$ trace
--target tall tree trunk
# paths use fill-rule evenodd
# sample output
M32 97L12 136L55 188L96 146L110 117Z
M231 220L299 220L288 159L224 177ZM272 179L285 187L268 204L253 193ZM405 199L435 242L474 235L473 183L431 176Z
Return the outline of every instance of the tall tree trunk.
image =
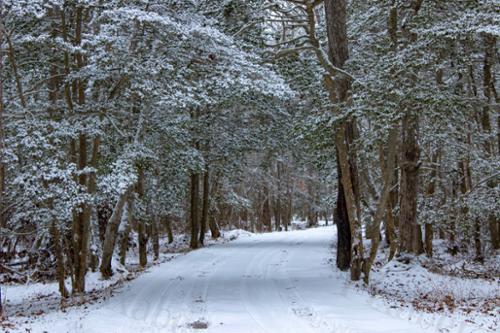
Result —
M397 189L399 182L398 161L398 157L394 155L394 160L391 162L394 164L392 180L391 189L389 193L389 197L386 204L385 221L386 240L389 245L389 252L388 261L391 261L393 259L399 248L399 241L397 237L396 229L399 224L397 218L394 213L394 208L398 203L398 189ZM399 151L399 140L397 140L395 144L396 148L396 151Z
M158 217L154 216L152 220L151 233L153 250L154 260L158 260L160 251L159 237L158 222L159 224Z
M271 211L269 201L269 190L266 185L264 188L264 199L262 211L262 219L263 223L266 227L266 231L272 231L272 226Z
M335 138L338 162L338 174L343 187L344 201L337 200L337 212L346 211L349 223L351 244L351 279L356 281L360 278L363 255L363 246L361 229L360 225L359 186L355 152L351 148L355 133L355 120L346 120L338 126ZM347 0L325 0L325 8L330 62L337 68L342 68L349 57L347 33ZM347 102L349 98L350 78L343 74L338 74L336 78L325 77L325 81L333 103L337 105ZM347 235L339 235L346 230L341 228L338 232L339 238L346 238ZM340 207L339 204L345 204L345 207ZM337 213L337 217L343 217Z
M437 174L437 166L439 159L439 152L433 154L431 158L432 166L433 164L433 169L430 174L430 181L427 187L426 196L429 198L433 198L435 191L435 185ZM433 255L433 227L431 223L425 223L425 250L426 254L430 259Z
M337 227L337 254L336 261L337 267L341 270L347 270L350 268L351 256L351 234L345 199L344 191L341 179L342 175L341 174L340 166L337 167L339 173L338 178L338 190L336 207L334 210L334 222Z
M422 247L421 231L420 227L417 223L417 208L418 186L418 174L420 151L417 140L418 132L418 119L416 115L411 114L411 111L407 111L403 117L400 165L401 169L400 209L401 250L410 253L418 254L422 253Z
M275 228L276 232L281 230L282 218L283 218L282 213L281 192L282 186L282 179L281 181L282 173L282 162L278 161L276 163L277 186L277 190L275 196L275 203L274 208L275 214Z
M163 224L165 227L167 232L168 244L170 244L174 241L173 236L170 217L167 215L163 217Z
M483 110L481 117L482 128L486 133L488 137L485 141L485 148L488 158L491 158L494 154L494 144L490 138L492 129L490 118L491 104L500 102L496 89L495 82L495 77L493 74L493 70L495 62L495 53L497 42L496 37L492 35L487 34L483 36L485 51L483 70L483 90L487 103ZM488 223L491 243L494 250L500 249L500 219L492 212L488 217ZM497 115L498 125L497 129L498 141L498 153L500 156L500 111L497 111ZM495 188L498 182L493 179L486 184L491 188Z
M380 240L380 225L386 209L387 203L389 199L390 191L392 184L395 166L396 147L398 131L396 127L390 129L387 146L388 150L386 163L385 160L383 149L380 149L380 154L381 172L383 176L383 187L377 203L377 206L372 225L370 226L374 229L371 232L372 235L370 253L369 258L363 263L364 279L365 284L369 282L369 276L372 265L375 260Z
M146 227L145 222L143 217L137 219L138 246L139 248L139 263L141 267L145 267L147 264L147 247L148 239ZM138 173L137 190L139 200L145 199L144 198L145 191L144 186L145 178L144 171L142 165L139 165L138 169Z
M199 241L201 245L204 245L204 240L207 229L208 216L209 212L209 195L210 191L209 186L209 169L207 164L206 169L203 176L203 180L202 209L202 213L200 221L200 228ZM213 237L213 231L212 234Z
M83 293L85 290L85 277L87 269L87 265L89 248L90 228L91 208L90 204L85 202L80 205L80 210L76 214L76 219L73 226L74 244L74 274L75 274L73 290L74 293ZM79 133L78 169L82 172L78 178L79 184L84 187L88 186L88 180L87 173L83 172L87 166L87 138L85 133ZM76 8L75 23L75 45L80 46L82 41L83 27L83 7L79 6ZM85 83L83 79L78 79L74 84L77 97L77 102L82 107L85 103ZM80 69L84 67L82 52L76 52L76 67ZM90 192L88 188L87 191Z
M63 248L61 244L61 240L60 233L56 220L54 220L51 225L49 230L53 241L54 247L54 253L56 260L56 273L58 284L60 294L63 299L69 296L69 294L65 285L65 276L64 261ZM0 302L1 304L1 297Z
M199 208L198 209L199 201L199 174L192 171L190 179L191 184L190 197L190 221L191 233L190 248L194 249L198 248L199 244L198 245L199 227L199 214L198 216Z
M126 189L123 193L120 194L116 203L112 214L106 226L106 228L103 245L101 265L100 266L100 270L102 277L106 279L112 276L112 258L119 227L121 222L123 213L123 209L125 205L130 194L130 189ZM128 238L128 234L126 237Z
M126 260L126 256L128 249L129 241L129 237L132 227L133 221L134 201L134 197L131 193L127 198L127 218L126 225L121 234L120 245L120 263L125 266Z
M356 204L355 189L355 185L352 180L351 166L349 162L348 147L345 136L346 131L345 124L342 124L339 128L336 134L335 142L337 148L342 177L342 182L347 210L348 219L351 232L351 279L355 281L360 279L363 260L363 246L361 228L359 216L359 210Z
M386 234L386 239L389 244L389 254L388 261L391 261L394 257L397 251L398 247L397 243L398 241L396 236L394 218L393 219L392 207L389 196L389 200L386 204L386 212L385 216L386 218L385 222Z
M220 232L218 224L216 220L216 216L217 216L215 207L216 206L211 204L211 200L208 201L208 221L212 239L216 239L220 237ZM209 196L209 200L210 198L215 198L213 199L215 202L219 188L219 183L217 177L212 177L216 179L213 182L212 186L209 185L210 192ZM210 178L210 172L209 174L209 180Z
M4 156L5 147L4 138L4 117L3 94L3 50L0 46L0 152L1 156ZM5 166L2 157L0 160L0 228L5 227L4 211L5 203ZM3 21L3 9L0 5L0 45L3 45L3 34L4 30ZM2 299L1 286L0 287L0 320L3 319L4 315Z
M287 195L286 215L285 222L285 231L289 231L289 225L291 224L293 216L293 190L292 188L293 186L292 182L289 171L288 174Z

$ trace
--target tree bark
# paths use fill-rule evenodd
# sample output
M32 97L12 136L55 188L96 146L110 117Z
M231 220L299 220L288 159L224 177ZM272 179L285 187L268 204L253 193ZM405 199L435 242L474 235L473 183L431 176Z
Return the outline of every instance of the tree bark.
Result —
M147 247L148 239L146 227L145 222L143 217L137 219L138 246L139 248L139 263L141 267L145 267L147 264ZM145 192L144 191L144 183L145 181L143 168L140 164L138 167L138 172L137 191L139 199L142 200L144 197Z
M262 211L262 217L263 225L266 226L266 231L270 232L271 230L272 232L272 226L271 211L269 201L269 190L266 185L264 188L264 199Z
M87 264L89 247L90 229L91 207L89 203L82 203L80 206L80 211L76 213L76 218L73 225L74 245L74 266L75 264L74 272L75 276L73 290L74 293L81 293L85 292L85 277L87 269ZM79 171L83 171L87 166L87 138L85 133L81 133L79 136L78 167ZM83 8L79 5L76 9L75 22L75 45L80 46L82 41L83 27ZM80 106L85 105L85 83L83 79L79 79L74 82L77 101ZM78 178L79 184L84 187L88 187L88 178L86 172L82 172ZM84 67L82 52L76 52L76 67L80 69ZM91 194L88 188L87 191Z
M166 229L167 233L168 240L168 244L170 244L174 241L173 236L172 228L171 225L171 221L169 217L170 216L164 216L163 219L163 223Z
M200 223L200 227L199 242L203 247L204 243L204 240L207 229L208 216L209 210L209 195L210 191L209 186L209 169L207 164L203 177L202 212ZM212 234L213 236L213 231Z
M158 220L158 216L154 216L152 220L151 232L154 260L158 260L159 258L159 250L160 248L159 239Z
M396 146L398 133L396 127L390 129L387 147L388 147L387 162L384 161L385 159L383 155L383 149L381 149L380 158L382 167L383 183L383 187L378 202L372 225L371 226L373 229L371 233L372 235L370 253L369 257L363 262L364 280L365 284L369 282L369 277L370 271L375 259L380 241L380 225L386 209L387 203L389 199L390 191L392 184L395 166Z
M342 183L344 191L347 213L349 220L349 224L351 232L351 279L355 281L360 279L363 261L363 246L361 229L358 208L356 204L355 189L352 180L351 170L349 162L348 150L345 135L344 135L346 131L345 124L340 125L336 134L335 142L336 144L342 176Z
M338 190L336 207L334 210L334 222L337 227L337 250L336 265L341 270L347 270L350 268L351 258L351 233L345 200L344 190L341 179L342 177L340 166L337 166L338 172L340 172L338 176Z
M65 275L64 262L63 249L61 245L60 232L55 219L50 226L50 233L53 241L54 247L54 253L56 260L56 273L58 284L60 294L62 298L67 298L69 295L68 291L65 285ZM1 297L0 302L1 304Z
M3 94L3 50L0 46L0 152L1 156L4 156L5 145L4 142L4 117ZM0 228L5 227L4 211L5 203L5 198L4 194L5 188L5 166L2 157L0 160ZM0 6L0 45L4 44L3 43L3 30L4 32L2 6ZM2 300L1 285L0 287L0 322L4 317L3 304Z
M134 201L134 197L131 193L127 198L127 218L126 225L121 234L120 245L120 263L125 266L126 260L126 256L128 249L129 241L129 237L131 230L133 221Z
M190 221L191 233L190 248L194 249L198 248L199 244L198 245L199 227L199 214L198 216L199 208L198 209L199 201L199 174L192 171L190 179L191 184L190 199Z
M485 143L485 148L488 158L492 157L494 153L494 143L490 141L491 131L492 131L490 117L491 104L494 103L498 104L500 102L497 93L495 83L495 77L493 74L493 69L495 62L495 49L497 42L496 37L492 35L487 34L483 36L485 51L483 70L483 90L487 103L482 112L481 121L483 129L488 136ZM494 250L500 249L500 219L492 212L488 217L488 223L491 243ZM497 115L498 125L497 129L498 149L498 153L500 156L500 112L497 111ZM487 185L491 188L497 187L497 181L492 180Z
M360 220L358 177L355 152L350 147L355 134L355 120L349 119L339 124L335 138L339 170L338 171L344 194L344 200L340 201L340 195L337 202L337 212L346 211L349 222L351 244L351 279L356 281L360 278L363 259L363 247ZM324 5L326 18L329 54L330 60L335 67L342 68L349 57L347 33L347 0L327 0ZM343 74L333 78L329 76L325 76L325 84L329 91L332 102L336 105L349 102L350 78ZM346 238L347 234L341 235L338 230L339 238ZM345 207L340 207L339 204L345 204ZM340 230L345 233L345 228ZM338 213L337 217L343 217Z
M130 194L130 189L126 189L123 193L120 194L116 203L112 214L106 226L106 228L103 245L101 265L100 266L100 271L104 279L107 279L113 275L112 266L112 258L119 227L121 222L123 213L123 209L125 205Z
M430 174L430 181L427 187L426 196L429 198L433 198L435 191L435 185L437 174L437 166L439 159L439 152L431 156L431 161L434 166ZM425 223L425 250L426 254L430 259L433 255L433 226L429 223Z
M417 254L422 253L421 229L417 222L417 208L418 186L418 174L420 151L417 140L418 126L418 117L407 110L403 118L402 130L401 159L400 168L401 166L400 208L401 251Z

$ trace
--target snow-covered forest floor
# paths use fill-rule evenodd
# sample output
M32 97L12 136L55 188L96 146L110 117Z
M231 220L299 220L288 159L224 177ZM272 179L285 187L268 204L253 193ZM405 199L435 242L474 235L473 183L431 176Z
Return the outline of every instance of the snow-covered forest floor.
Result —
M499 280L500 259L498 255L480 265L471 258L460 255L452 256L447 251L447 245L442 240L434 240L434 246L435 252L433 258L429 259L424 255L416 257L403 255L387 263L388 249L384 249L378 254L374 270L371 274L370 285L364 288L377 298L382 298L389 304L390 308L404 308L410 316L420 316L424 313L435 314L434 318L425 325L440 325L448 321L441 331L448 332L447 325L453 322L457 332L467 332L498 331L500 322L499 312L500 308L500 295Z
M481 276L467 277L463 275L469 264L466 258L454 258L444 253L444 245L436 244L436 256L432 261L422 258L398 258L385 265L384 251L379 254L369 287L349 282L348 273L341 272L334 266L335 230L332 226L311 229L263 234L253 234L239 230L224 233L222 239L200 250L188 252L188 238L182 235L177 236L172 244L163 245L160 258L142 273L133 263L138 261L132 254L125 268L116 264L116 272L111 280L101 281L98 273L89 273L88 294L83 298L71 299L61 306L56 283L43 284L37 283L3 287L8 320L1 329L6 332L186 332L194 331L221 332L412 332L493 332L499 329L498 316L500 294L498 274L498 258L487 263Z

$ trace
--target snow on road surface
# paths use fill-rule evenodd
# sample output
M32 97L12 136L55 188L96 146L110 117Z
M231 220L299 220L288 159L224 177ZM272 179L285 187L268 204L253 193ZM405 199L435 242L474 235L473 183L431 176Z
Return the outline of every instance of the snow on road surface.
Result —
M163 332L168 333L196 332L239 333L261 332L266 333L306 333L403 332L407 333L440 332L438 327L425 325L417 319L409 320L397 310L388 308L381 302L350 285L347 280L347 274L338 272L334 266L331 245L335 237L333 228L328 227L297 231L265 234L239 238L232 242L194 251L159 266L128 284L115 296L100 304L91 305L85 310L74 308L68 309L66 313L53 313L42 316L29 326L33 332L58 333L62 332L111 333Z

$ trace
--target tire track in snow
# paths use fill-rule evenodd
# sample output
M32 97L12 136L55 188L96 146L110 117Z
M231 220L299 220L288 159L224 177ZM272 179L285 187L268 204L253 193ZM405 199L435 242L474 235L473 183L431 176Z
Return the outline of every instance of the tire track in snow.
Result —
M319 332L334 333L337 329L330 325L315 311L313 306L304 300L297 287L293 282L288 273L284 264L289 261L287 260L291 255L291 253L295 253L298 250L287 251L285 256L282 259L282 264L278 270L280 278L279 280L275 280L277 287L282 290L281 293L290 305L290 309L293 314L305 320L315 332L321 333ZM283 281L285 285L279 285L277 281ZM297 245L301 245L302 241L294 244Z
M225 257L218 257L214 258L195 270L192 268L198 265L200 259L198 255L195 262L184 269L183 274L178 276L182 278L174 278L165 288L157 303L157 317L164 310L169 317L173 324L185 331L190 331L189 324L201 318L194 316L193 307L193 296L199 284L198 279L203 272L210 272L210 267L217 266L210 274L212 276L216 273L221 264L225 259ZM206 304L199 308L199 313L206 313ZM202 289L208 289L209 281L204 281ZM187 274L189 277L185 277Z
M242 294L245 307L250 316L254 319L265 332L273 333L278 332L297 332L301 333L308 332L312 332L309 327L299 318L295 317L286 311L288 305L274 287L274 279L270 277L270 273L274 274L279 263L275 263L274 259L280 256L283 252L283 248L278 248L269 253L269 249L264 249L256 253L245 271L245 277L241 283ZM253 291L250 291L251 281L257 284ZM281 237L276 241L283 241L283 237ZM281 304L276 304L275 300L279 300ZM282 312L277 313L277 309L282 309Z

